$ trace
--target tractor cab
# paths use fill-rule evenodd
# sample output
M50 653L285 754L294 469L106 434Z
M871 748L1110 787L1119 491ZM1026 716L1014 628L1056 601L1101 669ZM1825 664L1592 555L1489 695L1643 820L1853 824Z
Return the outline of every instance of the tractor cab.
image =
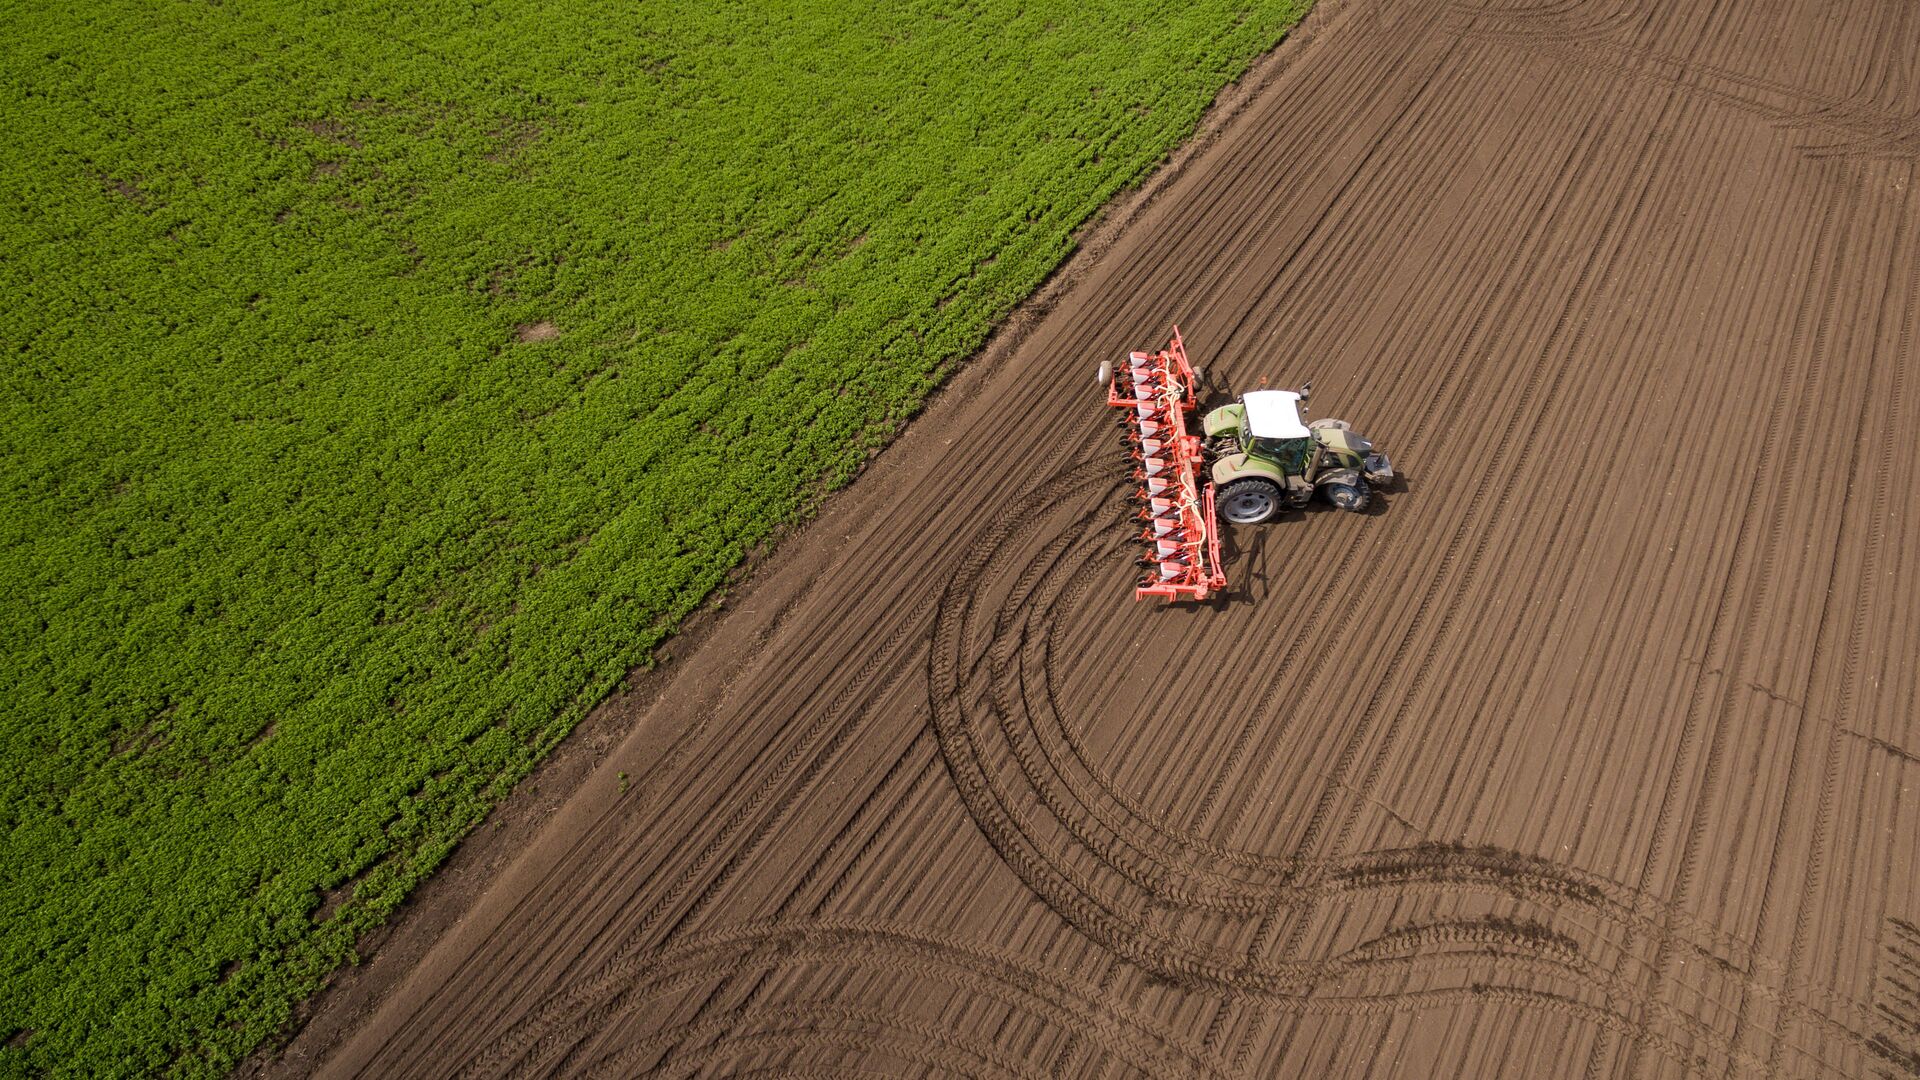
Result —
M1341 509L1360 510L1366 506L1372 487L1392 479L1390 461L1344 421L1326 418L1305 424L1300 412L1307 393L1285 390L1262 390L1245 393L1238 402L1210 411L1202 421L1212 462L1211 476L1218 490L1220 511L1233 524L1266 522L1283 509L1303 507L1317 494Z
M1252 391L1242 398L1243 420L1241 427L1241 444L1247 454L1273 464L1290 476L1306 472L1313 446L1312 432L1303 424L1299 414L1301 395L1291 391Z
M1300 418L1301 394L1293 391L1263 390L1246 393L1239 402L1210 411L1203 419L1203 430L1209 441L1209 448L1216 458L1245 457L1281 476L1303 476L1310 463L1314 447L1313 433Z

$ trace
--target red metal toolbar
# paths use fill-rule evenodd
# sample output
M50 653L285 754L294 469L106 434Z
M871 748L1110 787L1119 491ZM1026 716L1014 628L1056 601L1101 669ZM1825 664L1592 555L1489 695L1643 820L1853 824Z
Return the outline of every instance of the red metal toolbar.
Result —
M1146 523L1139 537L1148 550L1139 561L1149 572L1136 589L1136 597L1203 600L1225 587L1212 484L1198 482L1204 467L1201 436L1187 433L1187 419L1196 402L1197 380L1176 325L1168 345L1157 353L1132 352L1109 382L1108 404L1122 410L1137 488L1134 498L1140 505L1138 517Z

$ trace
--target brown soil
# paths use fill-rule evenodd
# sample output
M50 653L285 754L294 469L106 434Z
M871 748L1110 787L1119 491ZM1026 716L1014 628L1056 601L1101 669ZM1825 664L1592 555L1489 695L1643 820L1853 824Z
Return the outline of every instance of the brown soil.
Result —
M523 343L537 343L556 339L561 335L558 327L550 321L542 321L520 326L515 331L516 341Z
M1171 171L812 525L790 540L645 696L610 705L626 735L535 815L521 794L505 819L532 837L451 891L431 885L353 993L336 994L272 1069L333 1075L669 1075L1914 1076L1920 1064L1920 391L1908 378L1919 320L1920 7L1886 0L1440 7L1351 0L1320 10L1184 166ZM1413 480L1364 516L1317 511L1230 535L1230 599L1207 607L1136 603L1118 438L1089 378L1098 360L1160 341L1178 320L1196 360L1235 386L1314 379L1316 405L1376 436Z

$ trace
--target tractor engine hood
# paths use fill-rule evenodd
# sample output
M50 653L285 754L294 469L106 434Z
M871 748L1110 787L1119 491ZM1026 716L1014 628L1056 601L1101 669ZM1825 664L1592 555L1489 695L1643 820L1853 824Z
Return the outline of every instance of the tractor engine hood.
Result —
M1330 449L1342 451L1361 456L1365 456L1373 451L1373 445L1370 440L1349 429L1327 428L1317 428L1312 432L1316 441Z

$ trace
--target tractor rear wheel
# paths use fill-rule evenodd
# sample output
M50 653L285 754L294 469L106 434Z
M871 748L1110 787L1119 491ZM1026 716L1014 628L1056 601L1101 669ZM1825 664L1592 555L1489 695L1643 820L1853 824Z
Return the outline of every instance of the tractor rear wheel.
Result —
M1229 522L1238 525L1249 525L1267 522L1277 515L1282 507L1282 492L1279 485L1270 480L1255 477L1232 480L1219 490L1217 504L1220 514Z
M1369 494L1364 485L1330 484L1324 488L1325 498L1336 508L1349 511L1362 511L1369 501Z

